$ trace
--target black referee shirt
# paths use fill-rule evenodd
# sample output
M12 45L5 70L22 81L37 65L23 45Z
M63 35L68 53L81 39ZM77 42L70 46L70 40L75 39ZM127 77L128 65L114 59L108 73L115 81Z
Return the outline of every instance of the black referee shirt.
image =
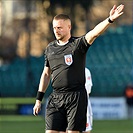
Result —
M60 92L64 92L75 91L80 89L85 88L85 65L86 55L87 51L90 46L85 39L85 36L82 36L82 37L75 38L77 37L72 37L70 38L68 43L62 46L58 45L57 40L54 41L50 43L49 44L45 51L45 65L51 69L52 71L52 86L54 90L55 91Z

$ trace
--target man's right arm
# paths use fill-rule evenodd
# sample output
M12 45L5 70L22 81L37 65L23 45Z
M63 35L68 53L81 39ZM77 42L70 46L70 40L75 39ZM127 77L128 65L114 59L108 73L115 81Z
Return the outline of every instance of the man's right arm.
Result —
M45 92L49 84L51 73L51 72L50 68L45 66L40 79L39 87L38 91L41 92Z
M51 72L50 68L45 66L40 79L39 87L38 92L41 93L45 93L46 90L49 84L50 80ZM36 101L35 105L33 109L33 113L35 116L38 115L39 111L40 113L41 107L41 100L36 99Z

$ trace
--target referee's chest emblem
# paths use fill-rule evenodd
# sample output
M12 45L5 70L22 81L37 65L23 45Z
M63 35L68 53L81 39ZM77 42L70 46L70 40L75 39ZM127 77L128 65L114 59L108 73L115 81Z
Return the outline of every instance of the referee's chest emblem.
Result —
M68 55L66 55L64 56L65 62L67 65L71 65L73 62L72 55L70 54Z

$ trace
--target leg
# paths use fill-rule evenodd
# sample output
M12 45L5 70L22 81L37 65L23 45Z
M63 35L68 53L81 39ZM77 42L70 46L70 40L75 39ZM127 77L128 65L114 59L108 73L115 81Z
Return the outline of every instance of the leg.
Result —
M75 92L74 92L70 95L68 97L70 96L71 102L68 102L67 107L67 117L68 115L67 119L68 123L67 129L69 133L73 132L76 133L79 131L80 132L85 131L86 125L86 121L87 105L87 97L86 90L84 89L82 90L81 90L78 92L79 91Z
M87 118L86 129L84 133L90 133L92 129L93 117L91 105L89 98L88 96L88 100L87 111Z
M74 131L68 130L67 133L81 133L78 131Z
M62 131L58 132L61 133L67 133L67 130L66 132Z
M73 131L69 130L67 131L66 129L66 132L61 131L58 133L81 133L78 131Z
M67 131L65 132L61 131L58 133L69 133L67 132L72 133L81 133L78 131ZM83 133L92 133L90 131L86 131Z
M46 132L44 133L59 133L59 131L51 130L46 130Z
M86 131L83 133L92 133L90 131Z
M46 111L45 124L46 132L49 133L59 133L59 131L66 131L67 125L66 111L65 110L62 103L64 102L63 99L64 98L64 94L61 94L59 95L55 93L52 93L50 96L47 106Z

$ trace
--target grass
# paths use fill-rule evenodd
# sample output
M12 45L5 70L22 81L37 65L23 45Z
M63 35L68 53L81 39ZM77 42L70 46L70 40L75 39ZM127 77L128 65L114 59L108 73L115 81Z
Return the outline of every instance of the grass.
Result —
M30 104L35 102L35 98L25 98L21 97L23 98L18 97L20 98L16 98L12 97L14 98L0 98L0 104L4 104L2 105L9 104Z
M92 133L133 133L133 120L96 120L95 119L93 128Z
M21 116L14 115L10 116L0 116L0 133L45 133L44 129L45 129L44 123L45 125L45 123L43 118L39 116L38 117L32 116ZM133 120L94 120L93 123L93 129L91 133L133 133Z
M43 121L42 117L26 116L0 116L0 133L44 133L44 119Z

